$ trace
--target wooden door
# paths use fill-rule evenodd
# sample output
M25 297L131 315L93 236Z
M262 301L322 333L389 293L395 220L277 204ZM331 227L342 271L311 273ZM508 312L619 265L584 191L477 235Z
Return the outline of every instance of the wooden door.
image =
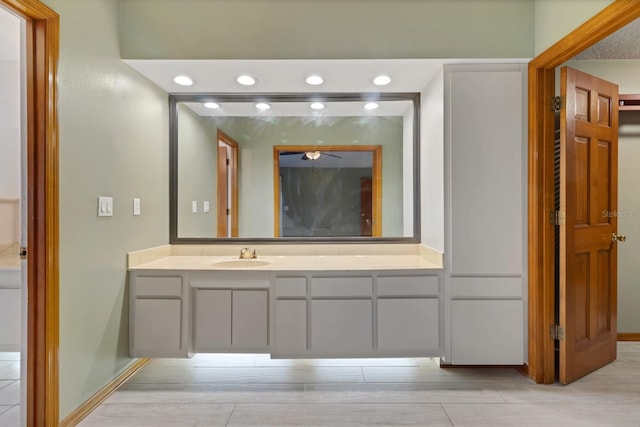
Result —
M229 164L227 154L227 147L224 145L219 145L217 155L218 162L217 177L217 237L230 237L229 234L228 219L230 212L228 186L229 188L229 173L228 168Z
M239 198L238 175L239 166L238 155L238 150L239 144L231 137L218 129L217 134L218 142L217 183L217 237L238 237L239 229Z
M362 177L361 180L361 190L360 194L361 198L361 236L372 236L372 222L373 218L372 211L372 178Z
M618 87L614 84L563 66L561 73L561 94L562 104L560 116L561 143L560 156L560 211L567 215L563 225L560 220L559 279L559 324L564 330L564 338L560 337L559 381L567 384L615 360L616 356L617 264L617 243L611 239L617 231L617 195Z

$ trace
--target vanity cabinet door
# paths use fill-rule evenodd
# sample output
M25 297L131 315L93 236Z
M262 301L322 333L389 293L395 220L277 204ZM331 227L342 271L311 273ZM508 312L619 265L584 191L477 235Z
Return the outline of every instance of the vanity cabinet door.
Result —
M185 351L182 344L182 302L178 299L135 299L134 329L133 333L134 339L131 353L132 357L185 357Z
M131 279L130 345L130 353L132 357L191 357L191 348L189 339L187 315L188 307L183 277L173 275L137 274L132 272Z
M359 300L312 300L311 341L311 352L329 357L334 356L352 356L366 354L370 354L373 349L372 342L372 302L369 298Z
M393 351L416 352L418 356L420 351L432 352L438 350L439 344L438 300L434 298L415 298L409 299L400 298L396 299L378 299L378 350L391 352Z
M234 290L232 297L232 309L231 324L232 346L234 349L259 351L268 349L268 299L266 290Z
M268 347L268 307L266 290L249 290L209 289L197 288L194 292L194 304L195 308L193 332L194 348L195 352L246 351L266 351Z
M278 357L295 356L299 356L305 353L307 349L307 300L279 300L276 302L275 317L275 345L273 353Z
M230 348L232 340L231 336L232 290L202 289L195 289L194 294L194 329L193 333L194 347L194 351L199 352L204 352L219 349Z

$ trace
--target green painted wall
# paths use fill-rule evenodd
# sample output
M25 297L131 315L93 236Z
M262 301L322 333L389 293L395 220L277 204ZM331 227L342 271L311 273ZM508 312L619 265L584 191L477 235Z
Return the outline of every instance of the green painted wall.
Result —
M336 0L324 1L302 0L127 0L121 2L121 46L123 59L349 59L374 58L513 58L532 57L534 49L534 0Z
M614 1L612 0L535 0L535 55L539 54L557 42Z
M168 95L147 81L121 61L118 40L118 2L110 0L46 0L47 4L60 15L61 39L59 72L60 178L60 417L64 418L110 381L131 362L128 352L128 287L126 277L126 252L168 243ZM97 196L114 197L114 217L97 217ZM132 197L142 198L142 216L132 216Z
M209 121L205 120L183 105L178 103L178 132L179 136L178 177L178 237L194 237L213 238L217 237L217 219L216 215L217 199L216 177L217 173L217 128ZM210 211L205 213L203 207L204 200L210 203ZM197 201L197 213L192 212L192 201Z

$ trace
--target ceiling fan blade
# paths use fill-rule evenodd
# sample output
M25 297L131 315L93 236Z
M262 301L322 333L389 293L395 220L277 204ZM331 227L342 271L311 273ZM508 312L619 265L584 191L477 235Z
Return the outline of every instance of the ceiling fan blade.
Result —
M284 152L279 152L279 155L284 155L282 156L291 155L295 155L302 154L302 152L298 151L294 151L286 152L282 151Z

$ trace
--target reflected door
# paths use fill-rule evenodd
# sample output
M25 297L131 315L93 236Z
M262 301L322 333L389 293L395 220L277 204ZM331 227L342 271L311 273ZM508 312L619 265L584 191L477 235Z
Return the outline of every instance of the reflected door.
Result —
M361 236L372 236L372 223L373 219L372 210L372 178L363 177L361 180L361 190L360 194L361 202L360 201L361 209Z
M238 143L233 139L218 129L217 170L217 237L238 237L238 225L239 219L238 204Z

